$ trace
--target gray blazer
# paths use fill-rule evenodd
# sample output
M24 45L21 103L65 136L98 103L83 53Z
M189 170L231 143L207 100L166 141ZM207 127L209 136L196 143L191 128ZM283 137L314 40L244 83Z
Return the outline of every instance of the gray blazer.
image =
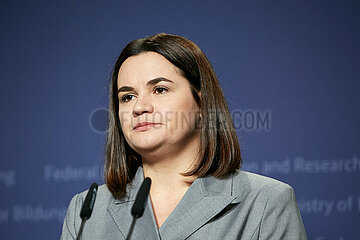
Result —
M149 197L143 216L137 220L134 229L131 239L163 240L184 239L204 239L208 240L237 239L251 240L260 239L276 239L303 240L307 239L306 234L293 190L289 185L270 178L239 170L227 178L219 180L211 176L196 179L189 188L179 203L158 230ZM105 185L100 186L93 211L91 217L85 224L82 236L83 240L98 240L125 239L131 224L132 218L130 211L134 201L136 193L144 178L143 170L140 166L133 181L128 187L127 197L119 200L115 199ZM86 191L74 196L71 201L63 225L61 240L75 239L80 227L81 221L79 215L82 204L87 192Z

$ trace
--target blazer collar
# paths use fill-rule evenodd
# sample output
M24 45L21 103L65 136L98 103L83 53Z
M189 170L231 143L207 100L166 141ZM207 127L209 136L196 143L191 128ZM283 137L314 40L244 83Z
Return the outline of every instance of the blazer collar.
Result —
M132 236L133 239L185 239L202 226L212 219L218 216L230 205L235 205L241 202L245 190L240 190L234 186L234 173L220 180L210 175L205 177L197 178L191 185L181 200L173 211L159 229L157 227L150 199L149 197L143 216L137 220ZM108 210L114 221L125 238L130 226L132 219L130 211L138 190L144 178L143 168L139 167L132 183L127 186L127 196L119 200L113 199L108 206Z
M127 195L121 199L111 198L107 209L109 213L113 219L124 238L127 236L133 218L131 214L131 209L134 201L136 197L137 192L141 185L144 179L143 171L142 167L139 167L132 182L127 187ZM160 240L160 238L155 219L152 210L150 198L148 197L147 203L144 212L143 216L136 221L131 238L132 239L139 239Z
M115 204L120 204L135 200L137 192L141 185L144 179L143 168L140 166L137 170L133 180L127 187L127 191L126 189L127 195L121 199L115 199Z
M241 202L241 199L233 186L233 173L227 177L220 180L210 175L202 178L197 178L192 184L176 207L163 224L159 230L162 239L185 239L187 238L198 229L213 219L219 217L232 207Z

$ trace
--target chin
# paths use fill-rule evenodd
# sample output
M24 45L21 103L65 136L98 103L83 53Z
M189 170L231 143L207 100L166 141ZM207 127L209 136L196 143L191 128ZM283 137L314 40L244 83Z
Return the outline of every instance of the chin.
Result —
M152 153L156 152L157 149L159 149L160 145L156 145L153 144L149 145L134 145L134 148L133 148L136 152L140 154L140 155L148 153Z
M158 140L164 138L156 137L147 137L143 136L145 137L139 137L138 139L134 139L131 144L135 151L136 150L138 152L147 152L155 150L160 146L161 146L161 141Z

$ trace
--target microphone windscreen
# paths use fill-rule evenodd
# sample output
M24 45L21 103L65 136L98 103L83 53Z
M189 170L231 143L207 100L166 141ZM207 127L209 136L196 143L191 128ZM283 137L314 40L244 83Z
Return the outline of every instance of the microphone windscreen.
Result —
M151 183L151 179L147 177L144 180L138 191L135 201L131 210L131 214L135 217L138 218L142 216L144 211L147 198L149 194Z
M94 205L97 193L98 186L97 183L93 183L90 187L87 194L83 204L82 207L80 214L81 219L86 220L90 218Z

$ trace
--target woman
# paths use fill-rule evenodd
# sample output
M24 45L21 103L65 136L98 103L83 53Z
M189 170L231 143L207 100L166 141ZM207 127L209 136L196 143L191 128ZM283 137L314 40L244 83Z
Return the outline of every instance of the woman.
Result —
M269 178L239 170L242 163L238 141L227 105L220 86L212 67L205 55L192 41L179 36L164 34L158 34L147 38L135 40L128 44L119 56L113 71L110 93L109 113L109 125L106 148L105 176L107 185L100 186L92 215L85 225L82 239L124 239L129 231L131 220L130 210L139 187L145 176L153 180L144 215L137 220L131 239L307 239L293 190L289 185ZM75 195L70 204L63 227L62 239L75 239L80 227L81 220L79 213L86 192Z

